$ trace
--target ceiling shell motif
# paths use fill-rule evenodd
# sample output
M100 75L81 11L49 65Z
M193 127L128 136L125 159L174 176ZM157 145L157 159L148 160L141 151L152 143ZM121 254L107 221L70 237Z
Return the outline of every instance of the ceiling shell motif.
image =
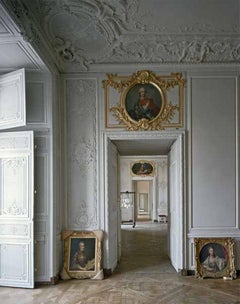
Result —
M33 42L40 47L43 38L50 49L56 64L61 71L86 71L102 64L190 64L239 64L240 57L239 0L180 0L49 0L3 0L6 6L14 15L15 19L21 26L22 31L28 41Z

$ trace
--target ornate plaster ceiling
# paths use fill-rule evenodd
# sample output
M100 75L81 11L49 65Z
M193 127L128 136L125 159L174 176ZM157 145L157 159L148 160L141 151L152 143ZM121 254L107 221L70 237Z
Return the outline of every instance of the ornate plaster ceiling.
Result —
M18 23L25 38L40 49L45 45L59 69L64 72L75 71L86 71L97 65L108 64L239 64L240 58L239 0L113 0L2 0L6 7Z

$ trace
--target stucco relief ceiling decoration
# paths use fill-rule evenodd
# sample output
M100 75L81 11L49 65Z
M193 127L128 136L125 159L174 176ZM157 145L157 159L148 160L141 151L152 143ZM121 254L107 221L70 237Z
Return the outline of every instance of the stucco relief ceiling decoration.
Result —
M88 70L95 65L104 64L131 63L192 64L207 63L239 63L240 58L239 17L238 0L181 0L58 0L4 0L8 8L12 7L17 19L23 24L24 32L39 44L39 36L46 37L60 67L63 71L77 70L81 71ZM35 33L40 30L42 35Z

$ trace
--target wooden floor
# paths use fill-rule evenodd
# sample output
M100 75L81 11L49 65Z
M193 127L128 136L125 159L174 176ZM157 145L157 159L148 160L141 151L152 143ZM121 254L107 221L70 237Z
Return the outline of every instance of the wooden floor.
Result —
M152 223L145 223L139 222L134 229L131 225L122 225L122 257L121 262L112 276L103 280L80 280L60 281L57 285L51 286L40 286L32 290L24 289L0 287L0 303L5 304L113 304L199 304L240 304L240 278L233 281L225 281L221 279L197 279L193 276L189 276L185 277L178 275L171 265L167 255L167 241L166 224Z

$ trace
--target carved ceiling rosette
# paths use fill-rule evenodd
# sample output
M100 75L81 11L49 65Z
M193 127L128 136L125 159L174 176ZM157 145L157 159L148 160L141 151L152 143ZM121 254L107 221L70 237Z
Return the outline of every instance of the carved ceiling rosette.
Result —
M91 0L73 1L75 0L63 1L42 1L39 7L40 15L39 20L54 50L61 59L63 66L74 64L78 66L80 70L88 70L90 64L98 62L109 53L109 49L118 39L120 35L126 28L126 17L128 6L123 5L121 2L116 2Z

